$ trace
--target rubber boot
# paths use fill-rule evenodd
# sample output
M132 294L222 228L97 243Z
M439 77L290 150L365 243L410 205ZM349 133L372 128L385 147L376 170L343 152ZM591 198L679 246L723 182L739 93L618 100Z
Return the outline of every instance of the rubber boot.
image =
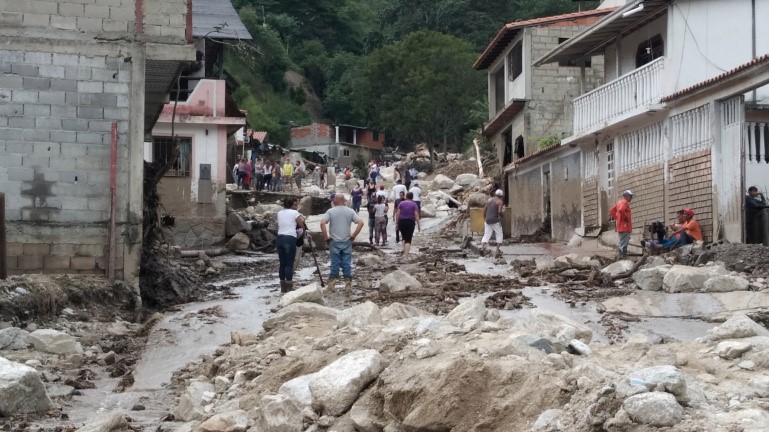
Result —
M294 290L293 283L293 281L285 281L286 287L286 292L290 292Z
M328 281L327 288L326 288L328 293L329 291L330 293L335 291L335 287L338 280L337 278L331 278Z
M352 293L352 278L345 278L345 292L348 293Z
M285 293L288 292L287 289L286 281L282 280L280 282L280 291L281 293Z

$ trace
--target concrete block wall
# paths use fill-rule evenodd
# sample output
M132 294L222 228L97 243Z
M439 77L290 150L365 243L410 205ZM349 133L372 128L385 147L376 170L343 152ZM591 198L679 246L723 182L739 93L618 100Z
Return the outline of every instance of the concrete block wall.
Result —
M0 25L11 26L22 26L26 28L45 28L75 31L86 33L131 33L135 32L136 16L136 0L1 0L0 5Z
M526 107L530 115L525 138L525 152L528 154L538 150L537 140L555 135L560 138L571 135L573 127L573 107L572 100L584 92L588 92L603 83L603 55L592 58L592 66L585 69L585 79L584 88L581 82L581 72L579 67L562 67L555 62L532 68L531 89L531 99ZM587 28L584 24L560 27L537 27L526 30L531 32L531 59L538 59L559 45L559 38L570 38Z
M551 231L553 240L567 241L573 236L576 228L582 226L582 211L580 167L580 153L576 152L570 155L561 157L550 162L551 202Z
M599 199L597 179L593 177L593 179L584 180L582 183L582 195L581 193L583 210L583 225L586 227L597 227L601 225L599 214Z
M335 131L333 127L325 124L314 123L309 126L295 127L291 129L291 142L293 148L304 148L315 145L324 144L331 144L335 142Z
M713 198L711 150L707 149L670 160L668 164L668 174L667 205L666 212L668 219L674 218L679 210L686 208L692 208L695 212L695 219L699 222L705 241L713 241Z
M543 190L541 172L539 168L525 173L507 176L509 196L508 203L508 208L511 215L511 222L510 235L514 238L519 236L532 234L542 225L543 217L542 210Z
M139 0L142 5L143 19L143 32L146 36L164 39L178 39L187 37L187 13L180 13L180 11L188 11L191 6L191 0ZM96 0L99 1L110 1L108 0Z
M634 229L634 233L643 234L644 225L648 225L655 220L668 224L672 221L666 220L665 201L664 164L660 163L631 171L621 173L618 177L614 190L619 192L629 189L633 191L635 195L631 204Z

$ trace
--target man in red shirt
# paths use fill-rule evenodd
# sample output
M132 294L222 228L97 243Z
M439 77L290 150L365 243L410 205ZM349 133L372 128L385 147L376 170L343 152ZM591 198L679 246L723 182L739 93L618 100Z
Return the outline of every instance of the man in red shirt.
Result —
M634 195L631 190L625 190L622 197L617 202L609 211L610 216L615 220L616 226L616 230L619 235L618 254L620 258L624 258L627 254L627 249L632 231L632 214L630 204Z

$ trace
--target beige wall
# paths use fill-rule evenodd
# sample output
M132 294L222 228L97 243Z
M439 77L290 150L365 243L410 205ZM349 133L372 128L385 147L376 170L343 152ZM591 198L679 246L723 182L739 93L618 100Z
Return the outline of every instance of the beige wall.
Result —
M642 233L645 225L649 225L652 221L661 221L667 224L671 221L665 220L664 165L661 163L619 174L616 190L621 191L629 189L633 191L635 195L631 205L634 229L634 233Z
M559 158L550 163L551 187L551 217L552 239L562 241L567 241L573 236L575 228L582 226L580 163L580 153L576 152L570 155Z
M695 217L700 225L705 241L713 241L713 197L711 152L708 148L707 150L693 153L669 161L668 189L667 194L667 215L669 219L674 218L678 210L685 208L692 208L695 212Z
M508 175L509 198L508 203L511 215L511 228L510 233L511 237L533 234L542 224L543 217L542 210L543 191L541 173L540 169L533 170L516 176Z

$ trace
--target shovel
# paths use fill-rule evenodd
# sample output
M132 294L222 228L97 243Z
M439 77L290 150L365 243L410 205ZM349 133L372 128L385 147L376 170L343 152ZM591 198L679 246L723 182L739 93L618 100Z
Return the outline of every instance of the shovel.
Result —
M314 248L314 244L311 235L307 235L311 251L317 271L319 276L320 282L322 288L325 288L325 284L323 279L322 277L322 273L319 267L316 255Z

